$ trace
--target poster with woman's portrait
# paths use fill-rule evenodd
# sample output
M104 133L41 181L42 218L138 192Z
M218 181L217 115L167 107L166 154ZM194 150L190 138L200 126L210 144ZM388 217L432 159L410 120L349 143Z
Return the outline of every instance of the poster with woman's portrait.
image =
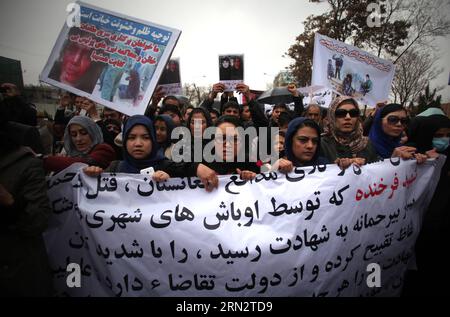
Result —
M143 114L181 33L181 31L123 15L77 1L80 24L69 27L66 23L63 27L49 58L40 76L40 80L52 85L85 97L105 106L129 115Z
M219 81L225 85L227 91L231 91L235 89L235 87L238 83L242 83L244 80L244 55L232 54L227 55L219 55Z
M159 80L158 85L161 86L166 96L167 95L182 95L182 88L180 72L180 58L174 58L169 60Z

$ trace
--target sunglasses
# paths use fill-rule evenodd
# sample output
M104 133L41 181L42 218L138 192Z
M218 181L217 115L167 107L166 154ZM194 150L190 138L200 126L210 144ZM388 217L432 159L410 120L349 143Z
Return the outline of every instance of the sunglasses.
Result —
M392 115L394 116L391 116L387 117L387 122L392 125L396 125L399 122L401 122L402 125L406 125L408 122L408 118L404 117L401 118L397 116Z
M355 118L359 117L360 113L358 109L344 110L346 109L337 109L335 112L335 117L338 118L344 118L349 114L351 118Z

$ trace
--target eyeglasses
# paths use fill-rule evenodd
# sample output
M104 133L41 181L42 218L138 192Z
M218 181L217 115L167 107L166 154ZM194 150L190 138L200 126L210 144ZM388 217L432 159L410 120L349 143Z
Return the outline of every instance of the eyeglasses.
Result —
M228 142L230 144L238 144L240 141L240 137L238 136L231 136L221 135L217 135L215 139L215 141L219 143L224 144Z
M406 125L408 123L408 119L407 117L403 117L401 118L397 116L393 115L388 117L387 118L387 122L392 125L396 125L399 122L401 122L402 125Z
M344 118L349 114L351 118L355 118L359 117L360 113L358 109L344 110L346 109L337 109L335 112L335 117L338 118Z

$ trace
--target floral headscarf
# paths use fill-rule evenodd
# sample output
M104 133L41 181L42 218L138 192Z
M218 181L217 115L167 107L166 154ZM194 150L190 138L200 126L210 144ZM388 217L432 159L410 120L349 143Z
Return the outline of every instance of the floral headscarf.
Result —
M344 133L340 131L336 128L336 121L335 112L339 106L343 104L344 102L353 104L355 108L359 110L358 104L355 99L349 96L339 96L334 99L330 105L328 113L328 125L325 129L325 134L334 138L337 143L350 147L352 154L356 154L366 148L368 143L368 138L363 135L363 130L362 125L359 119L357 120L355 128L352 132L348 133Z

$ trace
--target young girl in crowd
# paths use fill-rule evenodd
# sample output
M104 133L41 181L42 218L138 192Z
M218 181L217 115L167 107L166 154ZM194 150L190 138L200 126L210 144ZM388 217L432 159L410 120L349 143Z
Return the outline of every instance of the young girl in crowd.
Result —
M159 115L155 117L154 124L156 136L156 140L159 146L163 149L165 157L172 160L172 151L174 143L172 142L171 137L172 132L175 127L175 125L172 119L169 115Z
M95 176L100 174L104 171L109 172L138 174L144 169L153 168L154 172L152 178L158 182L164 181L172 177L181 177L198 176L202 181L208 191L218 186L218 180L214 171L199 163L176 163L164 157L164 155L158 144L153 124L149 118L143 115L136 115L131 117L125 122L123 134L124 154L123 153L124 160L112 162L106 169L96 166L91 166L84 168L84 172L90 176Z

